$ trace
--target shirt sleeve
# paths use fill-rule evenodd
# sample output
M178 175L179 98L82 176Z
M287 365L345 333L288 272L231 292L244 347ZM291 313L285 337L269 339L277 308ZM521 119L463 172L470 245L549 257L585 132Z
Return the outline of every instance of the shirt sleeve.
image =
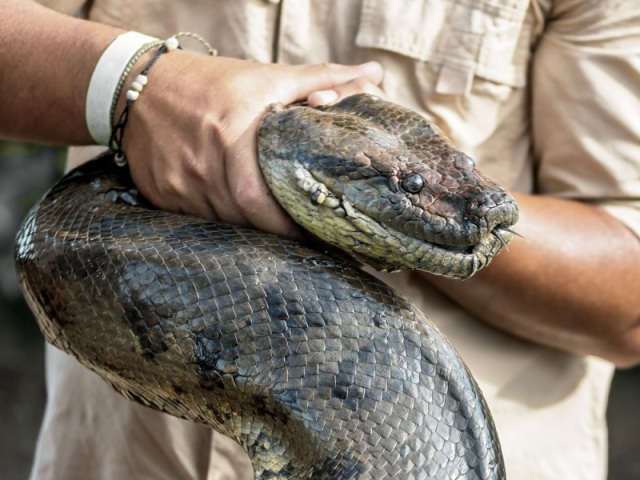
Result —
M532 68L532 113L533 145L536 162L537 192L591 202L601 206L640 236L640 8L635 0L557 0L547 21L546 29L536 48Z

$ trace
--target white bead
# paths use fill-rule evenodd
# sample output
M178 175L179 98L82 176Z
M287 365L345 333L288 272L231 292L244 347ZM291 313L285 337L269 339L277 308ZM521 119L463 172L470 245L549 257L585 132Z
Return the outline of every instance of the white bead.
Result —
M131 85L131 90L138 92L142 91L142 90L144 87L144 85L136 81L134 81Z
M179 44L178 38L174 37L169 37L169 38L165 40L164 44L165 46L168 50L172 50L178 48Z
M146 75L140 74L136 76L135 81L136 82L144 86L145 85L148 83L148 78Z
M126 157L125 156L122 152L119 152L115 154L114 159L115 162L118 167L124 167L127 163Z
M134 90L128 90L126 96L127 100L132 101L132 102L138 100L140 93Z

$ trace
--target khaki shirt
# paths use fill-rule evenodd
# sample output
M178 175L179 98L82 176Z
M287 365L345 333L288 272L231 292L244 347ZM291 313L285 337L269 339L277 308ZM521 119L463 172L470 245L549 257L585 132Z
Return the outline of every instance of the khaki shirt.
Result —
M203 0L94 0L88 13L89 18L164 38L182 29L202 34L224 55L264 62L302 63L331 62L351 64L375 59L386 68L382 87L390 99L423 113L437 123L461 149L473 157L482 171L511 190L577 199L599 205L640 236L640 68L640 9L634 0L390 0L241 0L225 1ZM485 394L497 424L510 480L602 480L606 478L606 441L605 408L613 366L601 360L562 352L521 340L483 324L410 273L379 275L411 299L441 328L466 361ZM126 403L71 360L50 349L48 375L50 400L32 478L117 478L107 473L117 467L118 478L250 478L243 456L205 429ZM82 1L58 0L56 7L71 13ZM80 448L85 459L71 456ZM81 401L80 414L72 412Z

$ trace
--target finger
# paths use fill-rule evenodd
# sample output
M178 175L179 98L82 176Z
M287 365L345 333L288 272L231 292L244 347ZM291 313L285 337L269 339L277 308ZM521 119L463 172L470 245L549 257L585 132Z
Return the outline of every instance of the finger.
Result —
M382 65L377 62L373 61L358 65L355 66L358 75L356 76L370 82L376 85L380 84L383 78L384 72Z
M316 106L332 104L337 102L351 95L362 93L366 93L378 96L384 98L384 92L375 84L361 78L357 78L332 89L316 91L312 93L306 98L310 106Z
M305 99L313 92L327 90L332 90L356 79L361 79L373 85L378 85L382 80L383 74L383 70L380 64L376 62L370 62L359 65L321 64L308 65L293 67L301 74L293 78L294 72L292 72L292 78L297 79L293 89L289 93L293 95L286 103L291 103L295 101Z

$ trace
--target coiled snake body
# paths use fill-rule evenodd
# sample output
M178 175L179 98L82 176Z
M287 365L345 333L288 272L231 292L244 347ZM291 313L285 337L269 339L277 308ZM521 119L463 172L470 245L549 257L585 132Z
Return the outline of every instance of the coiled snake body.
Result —
M293 241L255 231L151 209L136 191L126 170L115 166L108 154L69 173L47 193L26 218L17 238L16 265L26 297L47 339L91 368L125 396L168 413L202 423L236 439L250 454L258 479L384 479L504 479L504 469L496 432L480 391L458 355L421 312L381 282L356 267ZM330 229L329 241L380 268L424 267L449 276L466 277L487 263L508 239L518 213L512 200L503 190L477 173L469 159L457 151L417 114L362 94L322 109L273 107L262 122L259 141L262 169L276 196L298 221L319 236Z

